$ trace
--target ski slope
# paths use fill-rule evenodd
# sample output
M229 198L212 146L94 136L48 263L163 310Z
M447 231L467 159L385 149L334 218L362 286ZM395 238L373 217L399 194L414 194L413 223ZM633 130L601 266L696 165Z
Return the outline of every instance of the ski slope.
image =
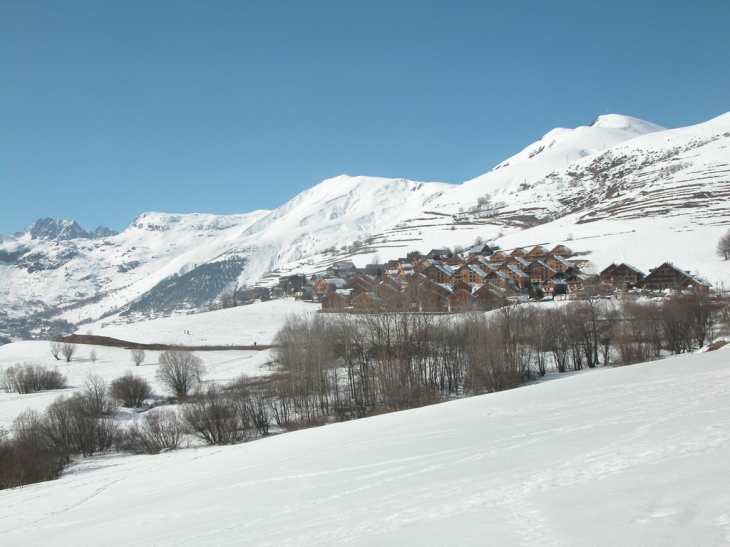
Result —
M723 350L625 367L594 370L506 392L271 437L237 446L189 449L153 456L101 456L78 462L59 480L1 492L0 532L4 546L54 545L95 546L102 542L122 546L406 546L479 545L522 546L686 546L730 544L730 376L727 352Z

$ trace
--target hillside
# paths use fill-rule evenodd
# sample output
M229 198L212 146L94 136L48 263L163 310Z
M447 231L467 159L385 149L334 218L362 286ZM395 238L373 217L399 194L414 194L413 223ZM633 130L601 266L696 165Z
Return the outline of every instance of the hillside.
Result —
M297 545L499 545L508 546L585 545L613 547L617 545L672 546L721 545L730 541L730 494L727 489L730 452L730 376L725 351L683 356L617 369L600 369L505 392L271 437L237 446L189 449L152 456L100 456L78 462L61 479L1 493L0 531L4 545L96 545L104 538L114 538L114 545Z
M345 175L326 180L274 210L227 216L144 213L118 236L100 228L94 234L71 222L42 220L18 235L2 237L0 244L0 319L8 335L50 337L74 324L121 314L125 322L203 309L227 290L275 281L276 274L319 271L336 260L349 259L360 265L404 255L407 251L470 244L478 237L494 241L505 249L523 245L568 243L573 250L585 254L597 271L613 262L628 262L646 271L668 260L704 276L715 285L730 283L727 265L714 255L715 242L730 224L730 113L691 127L668 130L634 118L614 114L599 117L593 124L573 129L557 128L481 176L460 185Z

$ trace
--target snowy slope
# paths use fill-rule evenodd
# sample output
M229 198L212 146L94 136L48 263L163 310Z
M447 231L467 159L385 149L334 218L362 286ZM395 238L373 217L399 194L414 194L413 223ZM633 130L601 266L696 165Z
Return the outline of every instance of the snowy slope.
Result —
M614 369L600 369L519 389L263 439L237 446L190 449L153 456L93 457L77 464L59 480L1 492L0 532L4 545L96 545L111 538L114 545L247 545L254 546L375 545L422 546L426 545L575 546L671 546L724 545L730 543L730 380L726 352L721 351Z
M442 207L472 205L476 204L476 198L489 193L494 200L503 200L511 193L515 193L522 184L531 184L549 174L583 158L593 155L641 135L665 130L663 127L632 117L615 114L599 116L590 126L582 126L574 129L560 128L553 129L536 142L496 166L487 173L466 182L445 195L434 204L436 211Z

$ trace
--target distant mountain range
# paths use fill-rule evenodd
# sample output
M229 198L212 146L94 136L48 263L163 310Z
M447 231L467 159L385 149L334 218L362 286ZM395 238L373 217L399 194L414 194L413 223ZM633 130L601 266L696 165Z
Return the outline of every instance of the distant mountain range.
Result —
M600 117L589 126L555 129L485 174L459 185L345 175L326 180L272 211L263 210L234 215L144 213L120 234L99 226L94 233L69 220L41 219L19 234L0 236L0 325L6 341L16 336L49 337L103 316L129 320L199 309L233 288L273 282L279 273L319 271L337 260L351 260L360 265L405 255L406 251L471 245L477 238L494 242L506 249L524 245L565 243L586 256L599 270L613 261L625 261L645 270L667 260L697 271L715 284L730 283L730 266L714 255L715 242L730 226L730 113L694 126L669 130L635 118L613 114Z

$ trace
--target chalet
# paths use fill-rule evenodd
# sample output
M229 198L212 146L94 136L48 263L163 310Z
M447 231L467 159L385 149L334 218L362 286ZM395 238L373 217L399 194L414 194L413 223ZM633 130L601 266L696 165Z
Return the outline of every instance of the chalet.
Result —
M454 270L448 265L434 263L425 270L425 275L431 280L437 283L454 283Z
M340 289L345 289L347 284L345 280L340 278L319 278L313 286L316 297L321 298L325 295Z
M364 292L373 292L375 289L375 285L368 280L362 277L352 278L346 285L345 288L351 290L352 297L354 297Z
M541 288L544 293L548 295L555 295L566 294L568 291L568 286L561 275L557 275L550 279L545 281L541 284Z
M296 300L312 301L316 299L315 298L313 286L305 285L300 289L294 292L294 296Z
M541 260L549 266L554 269L562 272L573 271L577 269L574 264L560 256L549 255Z
M468 291L470 294L472 291L472 284L460 279L459 279L452 285L452 289L455 293L458 290L462 289Z
M584 290L585 286L588 281L590 276L582 273L573 273L565 276L564 281L568 287L568 292L573 293L580 292Z
M485 257L491 256L494 252L491 247L487 244L481 243L483 244L478 244L469 249L466 254L470 256L473 255L477 255Z
M574 254L572 250L561 244L559 244L549 251L549 255L559 256L563 258L569 258Z
M654 269L651 269L649 274L643 279L642 286L647 289L652 290L666 290L668 289L678 291L686 290L698 292L708 292L712 284L703 279L692 275L687 271L683 271L671 263L667 262Z
M500 251L496 251L491 255L489 257L489 261L492 262L501 262L505 261L508 257L504 252Z
M503 272L498 270L494 270L486 274L486 279L488 283L503 290L507 290L510 286L515 284L515 282L510 276Z
M477 266L473 265L464 264L455 271L453 276L455 280L462 280L468 283L475 284L482 284L486 282L487 273L482 269Z
M535 246L527 253L526 258L534 260L537 259L542 259L548 256L549 252L546 248L540 245Z
M399 263L397 270L396 277L400 278L404 278L408 277L414 273L413 265L409 263Z
M453 268L455 268L464 264L466 264L466 260L460 255L459 254L455 254L445 261L445 264L452 267Z
M278 284L280 289L285 293L290 294L301 288L306 282L306 278L304 275L294 274L295 275L280 276Z
M484 308L489 309L493 309L505 304L507 300L506 292L503 290L488 284L486 284L474 291L473 295L478 303Z
M515 266L523 270L529 265L530 261L520 257L510 257L502 264L507 265Z
M346 308L349 304L349 299L345 296L337 292L333 292L328 294L322 298L322 304L321 308L324 310L342 310Z
M476 306L476 298L469 292L463 289L459 289L446 300L448 312L452 312L474 310Z
M353 299L352 302L353 309L360 311L366 311L371 312L379 310L382 306L383 303L381 298L376 293L362 293Z
M509 253L509 256L518 257L525 257L527 253L524 249L518 247Z
M498 270L503 274L509 276L518 287L523 288L530 282L530 276L526 273L520 268L516 266L508 265L504 265Z
M418 302L418 309L422 312L426 311L439 312L444 310L446 298L441 294L435 291L431 291L421 298Z
M525 273L529 275L530 279L533 284L539 284L553 277L558 272L540 260L534 260L524 269Z
M427 253L426 258L430 259L441 260L445 260L449 258L453 254L449 251L444 249L432 249Z
M600 273L599 277L602 284L610 286L614 289L618 289L625 290L634 288L640 285L646 276L643 272L628 264L624 263L618 265L612 264Z

